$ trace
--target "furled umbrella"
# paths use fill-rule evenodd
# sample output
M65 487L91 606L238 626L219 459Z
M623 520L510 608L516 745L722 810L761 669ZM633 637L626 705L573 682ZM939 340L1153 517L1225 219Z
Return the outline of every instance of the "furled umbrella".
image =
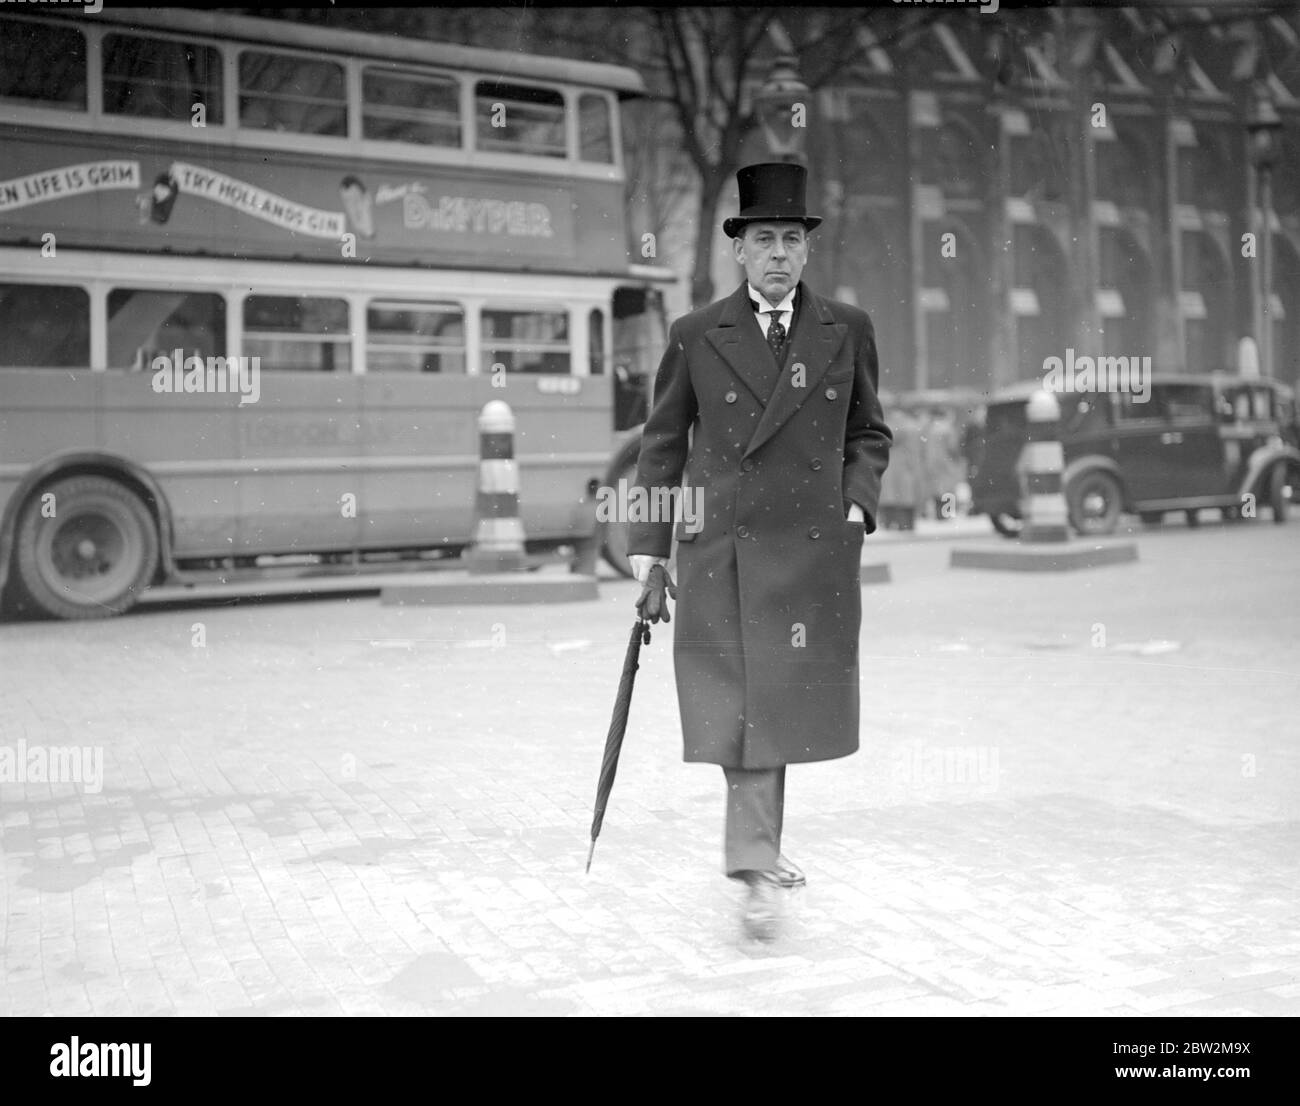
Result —
M601 830L616 772L625 733L641 645L650 643L650 623L671 620L665 595L676 598L676 591L671 577L662 565L656 564L652 568L637 606L639 616L631 632L606 740L597 789L586 870L589 874L597 837Z

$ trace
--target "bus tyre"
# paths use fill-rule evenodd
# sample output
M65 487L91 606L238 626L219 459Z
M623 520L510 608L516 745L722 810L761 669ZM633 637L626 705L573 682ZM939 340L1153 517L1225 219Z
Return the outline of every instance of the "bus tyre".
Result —
M1268 482L1268 500L1274 522L1278 524L1286 523L1289 512L1289 492L1287 466L1283 464L1275 464L1271 470Z
M16 535L15 564L20 605L60 619L102 618L126 612L153 578L159 562L159 540L152 515L140 497L124 485L107 477L88 475L68 477L46 486L28 499L21 512Z
M1118 480L1109 473L1099 469L1079 475L1072 480L1066 490L1066 498L1070 523L1081 536L1103 536L1113 533L1118 526L1122 505L1122 489Z
M1012 539L1018 538L1023 528L1023 521L1006 512L991 512L989 518L996 532L1004 537Z
M615 518L599 524L599 537L603 559L620 574L631 579L633 574L628 554L627 520ZM620 479L627 481L628 487L634 483L640 444L640 438L635 438L624 446L611 465L606 475L605 485L610 488L617 488Z

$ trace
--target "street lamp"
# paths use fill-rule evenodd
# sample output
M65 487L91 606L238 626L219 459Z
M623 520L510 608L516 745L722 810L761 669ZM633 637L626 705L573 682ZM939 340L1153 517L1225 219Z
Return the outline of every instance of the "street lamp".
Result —
M1260 80L1254 87L1254 97L1247 114L1245 125L1249 140L1250 162L1258 179L1259 208L1263 224L1259 235L1260 263L1253 271L1252 287L1255 308L1254 323L1259 350L1262 373L1267 379L1273 375L1273 353L1271 303L1273 281L1271 228L1273 217L1272 186L1272 169L1277 159L1279 134L1282 128L1282 122L1266 84ZM1250 216L1255 219L1255 206L1252 202Z
M776 59L766 81L754 98L754 106L773 160L803 163L808 117L809 88L799 77L796 57L784 54Z

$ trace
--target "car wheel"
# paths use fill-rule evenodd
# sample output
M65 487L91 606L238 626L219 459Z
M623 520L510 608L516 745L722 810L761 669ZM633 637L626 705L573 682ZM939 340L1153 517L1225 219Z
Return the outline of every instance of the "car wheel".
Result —
M1190 509L1185 512L1187 526L1190 528L1195 528L1199 526L1199 513L1198 509Z
M989 518L996 532L1005 537L1014 539L1019 537L1023 528L1023 520L1015 517L1006 512L991 512Z
M1099 470L1085 473L1072 480L1065 491L1070 522L1078 533L1085 536L1098 536L1112 534L1117 527L1122 507L1122 489L1117 479L1107 472Z
M1222 520L1226 523L1242 521L1241 508L1234 506L1232 507L1226 507L1221 510L1221 514Z
M1288 485L1286 465L1276 464L1271 471L1268 486L1268 498L1274 522L1279 524L1287 522L1289 510L1290 489Z
M47 486L24 504L17 529L15 563L20 606L62 619L95 619L122 613L134 605L139 593L152 581L159 562L159 542L152 514L137 494L114 479L92 475L69 477Z
M1164 512L1160 511L1146 511L1140 513L1140 518L1143 523L1149 526L1154 526L1159 525L1163 522L1164 516Z

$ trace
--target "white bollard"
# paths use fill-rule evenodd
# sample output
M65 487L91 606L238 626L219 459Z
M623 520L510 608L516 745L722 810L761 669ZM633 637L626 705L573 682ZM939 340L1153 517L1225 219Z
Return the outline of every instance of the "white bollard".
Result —
M461 558L472 575L523 570L527 567L524 530L519 514L519 471L514 455L515 417L506 402L494 400L484 406L478 418L480 448L479 483L475 506L476 523L472 545L464 551Z
M1027 542L1064 542L1069 540L1068 510L1062 487L1062 474L1064 466L1063 448L1059 439L1060 405L1053 392L1043 389L1033 394L1027 403L1026 422L1026 443L1017 462L1017 470L1021 486L1021 511L1023 522L1020 540Z

